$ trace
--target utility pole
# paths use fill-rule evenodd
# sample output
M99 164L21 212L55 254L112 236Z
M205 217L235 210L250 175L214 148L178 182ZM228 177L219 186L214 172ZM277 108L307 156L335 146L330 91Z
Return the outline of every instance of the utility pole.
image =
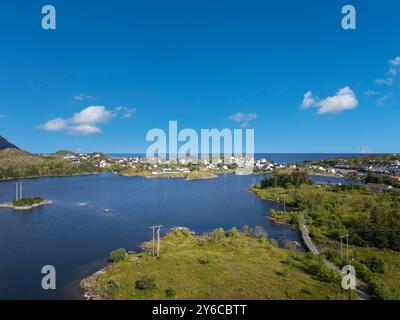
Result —
M152 255L154 258L155 250L155 228L157 228L157 257L159 257L160 247L160 230L162 227L162 225L157 225L150 227L153 233L152 248Z
M155 232L155 226L153 226L149 228L153 229L152 230L152 237L153 235L152 240L152 255L154 258L154 246L155 238L154 240Z
M343 252L342 254L343 246L343 238L346 238L346 262L348 266L349 264L349 234L348 232L344 235L339 237L341 241L341 259L343 259ZM349 286L348 293L348 299L351 300L351 289Z
M341 241L341 260L343 257L343 252L342 254L343 246L343 240L341 239L346 238L346 261L348 265L349 261L349 250L348 241L349 235L348 233L344 234L346 235L340 236L339 237Z
M162 226L158 226L157 233L157 240L158 238L157 247L157 258L159 258L160 241L160 227Z
M22 182L17 182L16 185L16 196L15 198L18 202L18 200L22 199Z
M286 212L286 195L283 195L283 202L284 208L284 212Z

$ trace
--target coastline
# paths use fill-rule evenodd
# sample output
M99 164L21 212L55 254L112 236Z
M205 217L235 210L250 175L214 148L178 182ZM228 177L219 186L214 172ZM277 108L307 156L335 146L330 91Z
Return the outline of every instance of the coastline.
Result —
M98 175L99 175L105 172L103 172L97 172L93 173L85 173L67 174L47 175L32 176L24 177L5 178L1 178L0 181L1 182L5 182L19 180L24 180L37 179L49 177L70 177L79 176Z
M105 274L112 266L111 262L106 264L106 265L94 273L84 278L79 282L79 286L83 291L83 292L81 296L86 300L111 300L109 297L105 296L104 292L101 291L101 288L91 285L91 283L95 282L96 279L103 274Z

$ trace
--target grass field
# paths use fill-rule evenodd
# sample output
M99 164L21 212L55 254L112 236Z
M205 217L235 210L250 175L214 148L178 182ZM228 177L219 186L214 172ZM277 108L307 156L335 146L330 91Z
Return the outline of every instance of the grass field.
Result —
M137 254L129 254L121 261L111 264L104 273L82 280L82 286L89 290L92 298L99 297L117 299L345 299L346 295L339 285L340 281L328 282L320 281L310 273L311 265L321 265L317 259L303 253L280 249L265 238L258 238L246 233L240 233L235 230L226 232L221 229L217 229L208 236L195 236L184 230L175 230L168 233L161 241L161 257L158 259L150 255L150 243L143 244L147 251Z

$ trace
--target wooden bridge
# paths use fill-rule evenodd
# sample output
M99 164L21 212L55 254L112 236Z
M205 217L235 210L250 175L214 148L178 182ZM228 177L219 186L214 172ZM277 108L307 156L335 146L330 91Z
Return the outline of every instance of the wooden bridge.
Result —
M308 250L318 256L320 255L320 253L319 251L312 241L310 235L309 236L309 231L306 225L304 224L300 226L300 230L303 242Z

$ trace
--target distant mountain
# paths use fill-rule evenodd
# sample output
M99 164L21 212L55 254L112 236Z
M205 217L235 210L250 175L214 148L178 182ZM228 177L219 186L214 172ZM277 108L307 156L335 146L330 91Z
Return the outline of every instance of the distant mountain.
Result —
M0 150L7 149L5 148L19 149L18 147L8 141L0 135Z

